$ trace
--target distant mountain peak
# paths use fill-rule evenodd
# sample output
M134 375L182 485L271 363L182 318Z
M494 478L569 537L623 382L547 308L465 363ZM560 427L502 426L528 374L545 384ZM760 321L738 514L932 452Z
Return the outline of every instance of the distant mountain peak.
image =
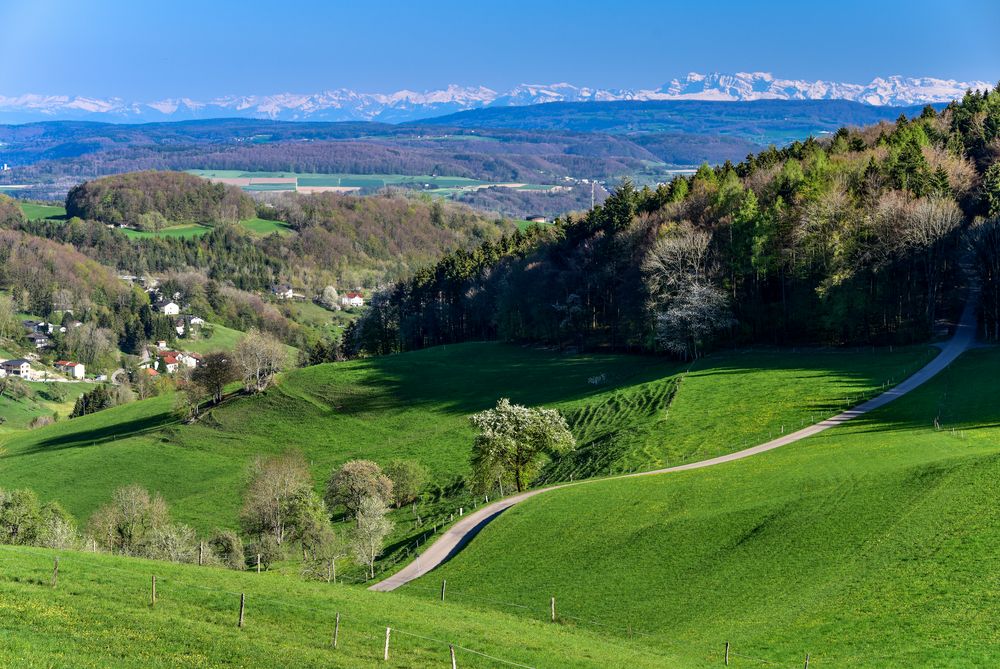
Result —
M228 96L202 101L184 97L141 102L114 97L103 99L77 96L27 94L10 97L0 96L0 121L13 123L42 120L69 119L137 122L232 117L328 121L412 121L471 109L563 102L636 100L707 100L730 101L774 100L849 100L875 106L902 106L945 102L961 97L966 90L990 88L989 82L898 76L877 77L867 84L783 79L768 72L703 73L691 72L682 78L675 78L656 89L606 89L576 86L565 82L545 84L522 84L502 93L484 86L449 85L441 89L419 92L405 89L391 93L364 93L342 88L313 93L281 93L269 95Z

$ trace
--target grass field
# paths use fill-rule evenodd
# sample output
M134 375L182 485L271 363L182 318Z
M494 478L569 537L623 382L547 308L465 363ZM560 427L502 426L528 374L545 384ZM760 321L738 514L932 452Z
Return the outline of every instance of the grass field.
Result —
M123 233L130 238L135 239L154 237L164 237L195 238L212 230L210 226L195 224L186 224L169 227L156 232L150 232L128 229L122 229ZM251 219L244 220L239 223L254 235L265 236L273 233L286 234L291 232L291 228L283 222L264 219L256 217ZM66 216L65 207L53 205L43 205L28 203L20 203L20 207L29 220L42 219L64 220Z
M211 332L211 336L200 336L196 338L181 338L177 340L177 348L194 353L204 354L220 350L229 351L233 349L238 341L244 336L244 332L216 324L208 324L203 330L204 335Z
M440 482L465 473L473 434L466 417L505 396L524 404L556 406L569 415L581 439L581 451L593 457L572 462L573 471L594 473L680 462L742 447L745 440L756 441L811 413L834 412L847 394L880 385L884 379L912 367L926 354L923 349L869 352L764 353L708 357L682 381L669 414L662 403L679 367L665 360L635 356L569 355L496 344L469 344L295 370L263 396L236 399L213 411L197 425L178 425L169 395L112 409L7 439L8 456L0 460L0 480L7 486L31 486L45 499L57 499L80 518L85 518L119 486L135 482L163 493L178 518L208 532L217 525L235 526L246 464L254 455L300 448L312 464L318 490L334 465L359 456L384 462L396 456L424 461ZM601 443L615 454L612 460L600 461ZM606 381L595 387L587 379L603 374ZM607 410L616 405L623 407L615 416ZM755 400L770 396L767 405Z
M66 215L65 207L53 205L44 205L29 203L20 203L20 207L26 218L30 220L43 219L64 219Z
M452 600L540 619L548 615L548 598L556 594L563 614L600 622L608 632L626 639L630 627L654 647L692 653L685 666L720 665L703 657L729 640L735 653L784 666L800 666L807 651L814 666L994 666L1000 663L1000 632L994 623L1000 610L1000 506L1000 405L996 403L994 381L1000 373L1000 349L970 351L947 371L907 397L847 425L790 446L719 467L641 479L598 482L539 496L504 513L453 559L409 589L430 599L444 577ZM738 667L762 664L737 656Z
M0 644L0 665L14 667L144 668L177 667L450 667L449 644L455 644L457 666L467 669L505 667L493 657L522 666L599 667L645 667L680 666L669 655L571 626L521 620L511 615L470 611L461 605L382 595L347 586L304 582L299 578L148 561L95 554L0 546L0 614L5 622ZM240 593L246 593L245 623L242 629L237 626ZM391 626L389 662L382 661L386 627ZM332 648L331 640L337 614L341 616L337 650ZM54 556L59 555L58 587L51 587ZM157 597L155 608L150 606L150 581L156 575Z
M5 395L0 397L0 417L3 421L0 425L0 439L9 434L27 429L32 420L40 416L50 416L56 413L63 419L68 418L78 397L85 392L93 388L93 383L59 383L59 388L66 394L63 400L53 399L50 394L53 384L30 382L26 384L31 390L34 396L17 399Z
M498 185L500 183L453 176L384 174L352 174L348 173L328 174L281 172L258 172L234 170L187 170L192 174L207 178L251 179L280 178L295 179L297 184L253 184L242 187L249 191L294 191L296 185L303 188L316 187L358 188L366 191L377 190L391 186L414 187L430 194L445 197L452 197L476 188ZM528 190L550 190L553 186L542 184L518 184L513 188Z

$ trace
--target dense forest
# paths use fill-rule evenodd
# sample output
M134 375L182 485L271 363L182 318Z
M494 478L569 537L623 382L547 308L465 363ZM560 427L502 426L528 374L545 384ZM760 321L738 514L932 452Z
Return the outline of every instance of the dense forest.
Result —
M174 172L145 171L111 176L85 182L73 188L66 197L66 208L68 216L101 221L113 225L124 225L143 230L158 230L169 225L188 223L212 224L237 221L255 216L255 206L252 199L238 188L208 181L186 173Z
M348 345L356 353L384 353L472 339L525 340L581 348L664 351L690 358L717 344L772 343L884 343L926 340L940 317L952 314L963 278L959 265L968 240L993 240L976 246L987 295L985 311L998 309L996 282L1000 244L996 218L1000 209L1000 88L991 92L971 92L941 112L927 106L917 117L858 129L842 129L823 141L810 139L748 156L742 163L708 167L650 191L624 183L601 205L580 218L567 217L551 228L456 253L377 294L368 313L352 330ZM996 314L986 324L996 333Z

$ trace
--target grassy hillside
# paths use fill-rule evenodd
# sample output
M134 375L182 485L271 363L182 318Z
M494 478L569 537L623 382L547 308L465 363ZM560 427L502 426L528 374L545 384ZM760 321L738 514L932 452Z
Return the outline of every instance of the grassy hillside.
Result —
M571 472L581 475L681 462L739 448L816 414L832 413L847 395L880 386L885 378L899 378L928 354L923 348L888 351L729 354L707 357L681 382L670 410L664 413L680 368L667 360L635 356L569 355L497 344L472 344L300 369L288 374L277 387L258 397L237 398L214 410L197 425L179 425L173 414L174 400L168 395L101 412L7 439L8 456L0 460L0 479L5 487L30 486L45 499L58 499L75 515L84 519L119 486L135 482L163 493L178 519L202 529L235 525L246 464L254 455L298 448L307 455L319 487L335 465L359 456L384 462L393 457L415 458L428 465L439 483L465 472L473 434L466 417L506 396L522 404L556 406L569 415L580 438L580 458L549 477ZM599 386L589 381L604 376Z
M690 649L689 667L701 664L700 653L730 641L736 652L786 666L798 664L809 651L815 666L990 666L1000 662L997 627L1000 556L1000 513L995 502L1000 486L1000 415L992 382L1000 372L1000 350L969 352L946 372L912 394L851 424L775 451L714 468L664 476L588 484L535 498L506 512L455 558L411 588L427 597L447 577L449 596L458 601L544 618L550 596L556 594L564 614L601 622L609 632L627 637L629 628L647 633L653 647Z
M57 388L66 394L61 400L50 392L55 384L28 382L27 386L30 390L31 395L21 398L14 398L6 394L0 397L0 439L10 433L27 429L32 421L39 416L50 416L56 413L63 419L67 418L72 411L76 400L80 395L94 387L91 383L60 383Z
M0 665L30 667L117 667L146 669L152 667L408 667L449 666L449 643L455 644L458 667L477 668L507 666L493 657L521 666L600 667L642 667L679 666L671 656L569 626L520 620L510 615L473 612L453 603L430 603L404 596L385 596L346 586L312 583L272 574L243 573L74 552L60 552L58 588L51 588L54 551L0 547L0 613L5 621ZM382 661L386 626L392 626L389 663ZM245 626L237 628L240 593L246 593ZM337 613L342 615L336 651L330 645ZM150 580L157 576L157 603L150 608Z

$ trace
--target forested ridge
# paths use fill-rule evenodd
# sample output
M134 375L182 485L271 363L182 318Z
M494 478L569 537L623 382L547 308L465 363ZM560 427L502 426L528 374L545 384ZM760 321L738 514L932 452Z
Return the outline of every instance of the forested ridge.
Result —
M208 181L186 173L146 171L110 176L85 182L73 188L66 197L66 208L68 216L101 221L113 225L123 225L148 230L158 230L170 224L196 223L209 224L237 221L254 216L255 207L252 199L238 188Z
M954 308L963 279L958 265L967 243L973 242L986 286L986 311L1000 312L995 281L1000 250L997 218L1000 209L1000 88L987 92L971 92L939 113L929 106L917 116L859 129L844 128L822 142L812 139L752 155L738 165L704 166L692 177L680 177L658 188L638 190L626 181L605 203L579 218L567 217L549 230L455 254L380 293L351 334L350 345L356 353L382 353L475 339L523 340L583 348L662 351L693 358L712 345L816 343L823 344L911 342L928 338L937 320ZM986 318L995 332L997 315Z

